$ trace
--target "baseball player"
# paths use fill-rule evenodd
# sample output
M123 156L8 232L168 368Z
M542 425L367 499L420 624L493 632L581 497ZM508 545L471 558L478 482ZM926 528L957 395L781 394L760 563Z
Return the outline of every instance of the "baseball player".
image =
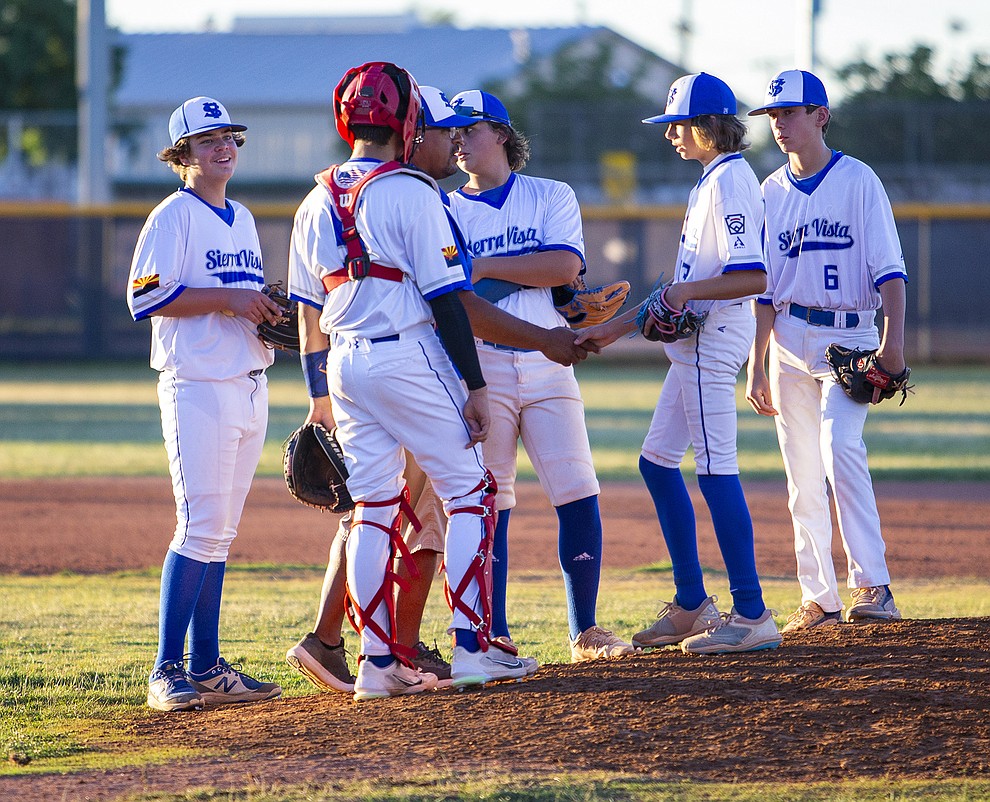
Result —
M492 433L484 445L485 460L499 484L493 591L493 634L511 644L505 609L508 556L508 524L515 497L517 440L520 436L559 520L558 551L567 596L571 654L574 661L631 654L635 648L596 624L596 608L601 566L602 534L598 502L599 486L592 462L580 393L572 368L552 363L541 352L480 337L477 350L491 391ZM477 293L513 316L545 328L558 327L564 321L553 305L551 288L575 282L584 265L583 240L580 212L574 192L564 183L519 174L528 157L528 141L512 128L507 110L497 97L479 90L468 90L451 99L454 110L477 121L461 131L457 154L458 167L468 175L468 182L449 196L451 213L464 234L474 267Z
M407 451L404 476L420 530L408 524L403 535L419 574L413 575L403 560L397 561L396 571L409 587L395 597L396 640L416 652L410 659L414 666L438 677L438 689L451 684L450 666L435 647L428 647L420 638L420 626L433 578L437 572L447 520L429 479ZM352 692L353 683L344 653L342 631L344 616L344 542L350 527L350 516L345 516L332 546L315 629L287 651L287 662L299 670L321 690ZM469 291L461 290L460 295L474 330L493 340L541 350L548 358L567 366L585 358L589 352L573 343L577 335L569 328L544 329L516 319ZM423 120L411 163L438 181L456 173L455 145L459 127L473 124L473 120L456 115L439 88L420 86ZM533 673L537 667L533 658L520 658ZM462 248L465 269L470 271L470 258Z
M766 287L761 234L764 210L756 176L742 156L746 128L735 116L737 105L733 92L721 79L703 72L678 78L670 87L664 112L643 122L666 125L665 135L682 159L699 161L704 172L689 196L673 278L665 294L668 306L707 314L703 328L690 337L664 344L670 365L640 457L639 468L652 497L671 560L676 591L673 601L665 604L652 625L634 636L633 644L646 647L680 643L687 653L743 652L774 648L782 641L771 612L765 606L755 564L753 524L738 475L735 384L754 337L755 321L749 300ZM693 445L698 483L710 513L728 575L733 602L730 614L720 613L705 588L697 547L696 517L680 468L688 446ZM603 346L636 328L637 309L617 319L583 332Z
M225 563L265 441L268 413L266 369L273 361L273 353L260 342L255 328L262 320L275 321L281 312L260 290L264 285L262 256L254 219L244 206L226 198L226 186L235 170L246 127L232 122L225 108L213 98L199 96L186 101L172 113L169 123L170 145L157 155L181 177L185 185L160 203L148 217L135 248L126 295L134 320L152 319L151 367L159 372L158 394L178 520L162 569L158 653L149 682L148 705L162 711L187 710L213 704L260 701L281 695L279 685L259 681L230 666L219 654L219 619ZM182 655L190 653L188 671Z
M802 604L789 618L783 632L839 623L842 609L831 553L831 520L826 483L831 487L847 564L847 583L853 590L847 617L850 622L901 618L890 590L884 543L862 435L869 406L852 401L833 380L824 356L829 343L878 351L879 365L895 374L905 367L903 351L906 269L888 197L875 173L862 162L831 149L824 141L831 115L824 85L813 73L800 70L785 70L771 80L764 104L750 115L767 115L776 143L787 156L787 163L762 182L766 211L767 288L757 304L757 330L748 370L747 399L759 414L774 417L787 479ZM874 320L879 307L885 311L882 342Z
M347 586L362 640L353 697L357 700L416 693L437 687L437 676L408 666L409 651L394 638L394 573L388 569L400 538L400 512L408 511L403 478L405 447L433 482L448 518L444 554L453 612L450 629L455 641L450 677L455 686L478 685L491 680L523 678L528 670L519 659L488 647L488 592L482 555L490 538L494 487L478 446L489 434L487 390L458 291L470 287L435 181L404 165L414 152L421 107L419 89L410 73L387 62L372 62L349 70L335 89L333 110L337 131L353 149L349 161L317 175L317 184L297 210L290 249L289 280L291 296L302 303L300 321L304 374L310 398L309 420L334 425L349 471L348 488L357 505L346 544Z

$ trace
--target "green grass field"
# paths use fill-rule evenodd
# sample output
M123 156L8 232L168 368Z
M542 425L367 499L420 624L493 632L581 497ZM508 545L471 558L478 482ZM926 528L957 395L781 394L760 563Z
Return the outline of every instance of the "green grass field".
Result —
M161 764L184 756L181 745L147 747L127 742L126 723L150 714L143 705L148 673L157 638L158 570L106 576L0 577L0 750L32 758L28 765L1 764L0 776ZM145 365L0 365L0 479L90 475L164 475L166 468L160 435L154 375ZM842 785L657 783L648 779L609 775L545 777L471 775L437 772L419 778L415 784L342 782L322 789L260 788L247 781L241 793L131 795L130 799L221 799L290 800L316 799L681 800L973 800L990 798L990 781L969 779L940 783L859 782ZM889 402L871 411L867 436L875 479L990 479L990 419L987 370L975 366L916 369L917 391L902 408ZM229 660L243 661L248 671L279 682L289 697L313 692L282 660L285 649L310 625L323 567L235 565L228 572L224 606L224 651ZM661 367L628 367L602 362L579 368L596 462L604 479L635 479L637 451L649 423L663 371ZM509 602L519 623L513 633L527 653L549 663L566 661L563 593L557 573L514 575ZM598 616L602 625L632 633L650 621L666 581L656 575L664 566L643 566L641 570L605 573ZM990 597L985 583L899 583L898 603L909 617L990 616ZM261 474L280 474L280 441L302 421L307 404L297 365L282 360L271 371L271 427ZM740 460L747 478L782 475L771 421L751 413L740 395ZM797 606L799 591L792 581L768 580L764 587L768 605L784 612ZM429 608L423 635L444 644L445 607L437 594ZM728 596L724 576L712 572L708 583L718 595ZM122 745L111 753L94 746L106 738Z
M141 363L112 365L71 364L67 366L0 364L0 478L93 475L160 475L166 470L153 371ZM865 433L875 479L990 480L990 380L984 367L964 367L920 367L912 374L917 390L902 407L891 401L872 409ZM664 372L663 367L632 367L601 361L579 365L578 373L586 404L588 428L599 476L606 480L638 479L637 454L650 422ZM279 475L281 470L280 444L305 418L307 403L298 365L292 359L280 359L270 371L270 430L258 475ZM783 474L772 421L756 415L745 402L741 382L738 395L739 419L739 459L744 478L767 478ZM520 473L523 478L533 478L532 468L523 457ZM35 458L40 450L46 459Z

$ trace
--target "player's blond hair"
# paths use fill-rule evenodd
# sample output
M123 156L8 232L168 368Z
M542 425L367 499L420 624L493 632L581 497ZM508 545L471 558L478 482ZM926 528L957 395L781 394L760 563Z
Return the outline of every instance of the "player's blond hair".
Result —
M720 153L736 153L751 147L745 140L747 128L740 120L733 115L720 115L702 115L691 120L691 125L696 131L698 140L704 147L713 149Z
M185 182L188 167L182 163L182 159L189 157L191 150L188 137L183 137L175 145L164 148L156 155L161 162L168 164ZM238 148L245 144L246 138L244 132L232 132L233 141Z

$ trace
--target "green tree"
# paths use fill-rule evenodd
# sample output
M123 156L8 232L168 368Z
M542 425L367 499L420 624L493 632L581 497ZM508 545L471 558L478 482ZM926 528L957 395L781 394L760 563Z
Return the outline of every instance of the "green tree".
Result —
M76 43L76 13L74 0L0 0L0 111L51 111L74 110L76 103L75 71ZM29 125L0 132L0 162L5 161L12 151L19 152L25 164L36 167L56 158L65 162L75 158L75 137L66 135L65 128Z
M76 104L75 69L76 47L76 0L0 0L0 109L73 109Z
M75 131L72 122L38 122L31 119L31 112L69 112L73 121L77 110L76 65L76 0L0 0L0 111L23 111L27 125L20 129L19 141L7 141L13 135L0 133L0 162L5 159L10 148L20 151L26 164L36 167L52 160L71 162L77 157ZM110 83L112 92L122 75L124 52L121 46L113 46L110 53Z
M848 103L877 98L912 100L952 99L950 87L932 75L935 50L927 45L919 44L911 52L886 54L879 65L860 60L845 66L837 71L837 77L846 86Z
M492 82L481 87L502 99L511 113L514 127L528 135L532 146L532 172L576 184L605 182L608 176L606 154L617 151L633 154L638 185L644 189L660 182L692 180L693 171L682 162L663 139L663 126L642 125L643 118L661 113L666 99L666 85L642 90L658 59L644 49L638 55L625 44L620 58L619 45L608 31L567 44L549 57L528 59L516 74L502 81Z
M861 60L838 69L837 76L845 91L844 99L835 108L828 137L831 145L873 164L892 164L922 167L985 163L990 157L990 143L983 137L967 137L966 147L961 147L958 138L961 131L975 132L985 130L990 120L990 65L978 54L973 54L968 64L954 64L939 78L935 66L936 51L928 45L918 43L908 52L887 54L877 65Z
M837 77L845 85L848 103L877 98L904 100L953 100L958 101L990 99L990 66L981 54L972 54L968 65L953 64L943 80L934 77L936 51L928 45L917 43L912 51L885 55L878 66L861 60L846 65L837 71Z
M968 68L961 76L958 82L959 99L965 101L971 100L990 101L990 64L980 54L974 54Z

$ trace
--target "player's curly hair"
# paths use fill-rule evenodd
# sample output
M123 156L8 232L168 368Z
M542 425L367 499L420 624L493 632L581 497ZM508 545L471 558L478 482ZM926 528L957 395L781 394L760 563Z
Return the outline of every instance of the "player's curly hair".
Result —
M182 163L182 159L189 157L191 150L188 136L178 141L175 145L167 147L158 152L157 157L160 161L167 164L185 181L187 166ZM233 141L238 148L242 147L246 140L244 132L232 132Z
M504 145L510 169L515 172L523 169L530 158L531 150L528 138L508 125L488 121L488 125L497 133L503 133L506 138Z
M691 125L697 132L698 139L704 147L712 148L720 153L735 153L749 148L750 144L745 141L747 130L746 125L733 115L720 115L702 115L691 120Z

